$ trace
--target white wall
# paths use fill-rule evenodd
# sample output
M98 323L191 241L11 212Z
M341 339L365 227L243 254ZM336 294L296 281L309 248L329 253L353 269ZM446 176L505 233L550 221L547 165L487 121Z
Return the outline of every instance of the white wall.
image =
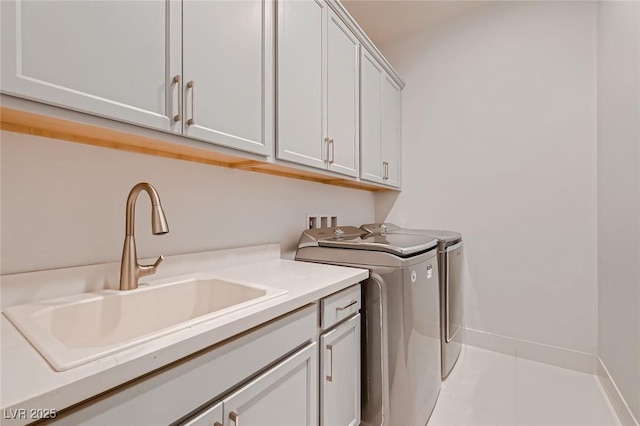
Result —
M599 2L598 17L598 225L599 319L598 323L599 345L599 354L636 417L640 420L640 2Z
M458 230L463 233L471 282L467 283L466 327L517 338L593 353L597 352L596 307L596 4L589 2L500 2L422 33L381 47L407 83L403 95L403 192L392 206L394 196L379 195L376 216L404 226Z
M159 192L170 227L170 233L163 236L151 236L149 202L145 193L140 195L137 207L136 237L139 257L149 257L276 242L281 243L283 251L294 250L305 223L305 213L337 214L341 224L364 223L374 219L374 196L368 192L261 174L123 152L28 136L2 132L1 155L2 198L1 211L2 274L61 267L115 261L120 259L124 234L125 204L128 192L135 183L145 181L152 183Z

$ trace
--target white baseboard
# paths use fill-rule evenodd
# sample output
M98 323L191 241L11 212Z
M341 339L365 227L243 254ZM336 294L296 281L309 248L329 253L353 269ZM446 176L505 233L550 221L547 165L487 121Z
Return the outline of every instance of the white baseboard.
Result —
M596 355L559 347L532 342L486 332L470 329L464 329L463 341L465 344L505 354L582 372L592 374L597 376L619 419L623 426L640 426L609 373L603 361Z
M608 371L603 361L597 356L597 375L601 384L611 403L619 419L623 426L640 426L638 421L633 414Z
M476 330L470 329L464 329L465 334L463 339L465 344L482 348L521 358L548 364L591 374L597 374L598 358L595 354L591 354L564 348L532 342Z

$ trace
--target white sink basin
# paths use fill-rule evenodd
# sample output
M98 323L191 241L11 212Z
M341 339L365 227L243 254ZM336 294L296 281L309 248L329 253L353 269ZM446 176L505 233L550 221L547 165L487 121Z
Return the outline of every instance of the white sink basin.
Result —
M150 340L287 293L283 290L252 284L226 281L201 275L192 275L176 279L159 281L149 285L141 285L138 289L127 291L109 290L7 308L5 314L30 342L47 360L55 370L62 371L78 366Z

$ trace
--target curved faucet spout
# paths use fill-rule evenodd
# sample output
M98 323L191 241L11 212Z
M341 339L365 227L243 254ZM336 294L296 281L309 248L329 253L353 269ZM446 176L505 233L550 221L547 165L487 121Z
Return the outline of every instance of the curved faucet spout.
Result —
M126 215L126 236L134 236L135 228L135 207L138 196L140 192L144 191L148 194L152 204L151 215L152 213L152 231L154 235L160 235L168 233L169 231L167 220L161 205L160 197L154 187L148 183L143 182L135 185L131 190L127 198Z
M120 283L120 290L130 290L138 287L138 279L143 276L154 274L157 268L164 258L160 256L153 265L140 265L137 260L137 254L134 234L135 230L135 206L139 193L143 191L147 192L151 200L152 206L151 210L152 218L152 231L154 235L161 235L169 232L168 224L157 192L153 186L147 183L138 183L133 187L128 196L126 210L126 232L121 264Z

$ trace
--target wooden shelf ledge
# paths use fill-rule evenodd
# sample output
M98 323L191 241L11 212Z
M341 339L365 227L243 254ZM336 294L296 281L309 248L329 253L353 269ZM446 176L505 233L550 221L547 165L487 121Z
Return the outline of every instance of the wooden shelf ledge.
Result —
M267 174L368 191L384 191L393 189L353 180L339 178L283 165L259 161L194 147L165 141L148 137L106 128L66 120L58 118L1 106L0 111L0 130L107 148L161 157L194 162Z

